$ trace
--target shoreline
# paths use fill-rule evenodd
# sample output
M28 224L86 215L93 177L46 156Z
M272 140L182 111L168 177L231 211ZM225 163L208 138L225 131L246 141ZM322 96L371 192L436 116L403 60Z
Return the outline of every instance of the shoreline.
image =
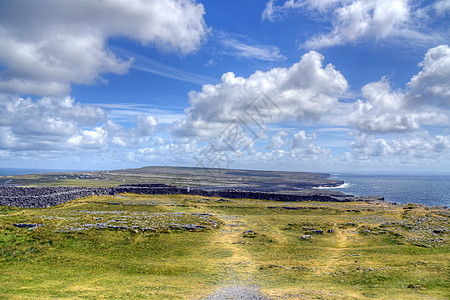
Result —
M164 184L181 188L201 189L203 194L219 190L233 190L252 193L284 194L291 194L300 195L299 199L308 196L325 198L330 196L342 199L351 197L353 201L359 197L374 197L383 198L385 202L405 205L410 202L431 207L449 207L449 199L441 194L448 190L449 177L443 176L441 181L423 180L423 184L433 184L411 194L409 188L405 190L403 184L409 184L431 174L403 174L381 173L372 174L340 173L280 172L272 171L229 169L212 169L181 167L144 167L137 169L79 172L49 173L4 176L0 176L0 186L31 187L54 187L105 188L116 188L122 185L149 184ZM440 178L435 173L431 178ZM378 185L377 190L372 187ZM433 191L442 191L437 194ZM417 185L416 189L423 187Z

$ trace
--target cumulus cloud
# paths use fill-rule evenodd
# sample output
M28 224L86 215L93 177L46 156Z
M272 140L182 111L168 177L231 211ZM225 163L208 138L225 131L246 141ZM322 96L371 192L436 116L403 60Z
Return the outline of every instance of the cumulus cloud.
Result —
M406 91L393 91L385 78L378 82L370 83L363 87L362 92L363 100L358 100L354 105L354 109L349 118L349 124L362 132L371 133L407 132L419 129L423 125L448 125L450 118L449 106L450 102L450 84L448 78L450 78L450 49L446 44L428 50L424 60L418 65L423 68L417 75L413 76Z
M92 129L81 130L66 140L69 147L74 147L79 149L92 148L104 149L118 147L131 147L137 145L142 145L150 142L151 137L157 126L156 117L142 114L136 116L136 127L126 128L121 125L109 120L105 123Z
M185 110L186 119L176 125L176 134L184 136L194 136L206 138L214 137L227 126L237 119L243 120L246 125L258 124L261 119L267 123L290 119L296 120L300 122L307 120L315 120L328 111L338 102L338 95L343 94L348 88L347 82L343 75L330 64L323 66L323 56L314 50L302 56L301 60L288 68L274 68L267 72L257 71L248 78L239 77L230 72L223 75L219 84L215 85L204 85L200 92L190 92L189 99L191 106Z
M148 147L140 148L135 152L130 154L130 158L137 161L142 162L142 161L168 165L176 164L177 165L192 165L194 161L194 157L201 151L201 147L196 141L192 140L184 142L185 143L179 141L175 142L172 140L162 140L152 147Z
M64 138L75 134L81 126L94 126L99 122L103 121L105 117L103 110L93 106L83 106L70 97L55 98L51 97L45 97L33 102L30 98L19 98L10 96L0 95L0 127L2 131L2 143L0 147L4 148L21 149L47 149L53 147L58 148L62 146L61 142Z
M350 4L341 6L335 10L335 18L333 21L333 29L330 33L318 35L306 42L305 46L309 48L320 48L343 44L349 42L353 42L361 38L368 37L372 37L376 39L382 39L388 36L404 36L410 34L405 27L410 18L410 9L407 0L366 0L364 1L355 1Z
M284 130L280 130L282 131L279 131L271 137L271 143L265 148L268 149L273 149L277 150L281 148L282 146L286 144L287 143L283 140L283 136L288 136L288 133Z
M156 116L152 116L143 114L140 114L136 116L136 127L139 132L144 136L148 136L152 135L154 131L157 124Z
M390 86L385 78L382 81L371 83L363 87L362 94L366 101L359 100L355 103L353 112L350 118L350 124L359 130L364 132L375 133L400 132L411 131L420 127L420 121L422 114L410 111L405 95L398 91L392 91ZM430 115L431 119L436 116Z
M304 1L296 0L287 0L281 5L277 5L277 1L271 0L267 2L266 7L262 15L263 19L274 21L281 18L287 12L293 10L306 11L311 14L316 14L324 20L331 20L332 28L330 32L316 34L306 41L304 47L311 49L316 49L360 41L360 39L373 39L377 40L384 39L391 37L421 41L435 41L439 34L437 32L425 34L417 24L416 16L423 10L414 5L408 0L308 0ZM447 0L436 2L433 9L440 10L439 16L445 14L448 5Z
M148 1L138 0L132 1L122 0L102 1L74 0L64 1L44 0L32 1L0 1L0 62L4 68L0 73L0 91L19 94L60 95L69 93L71 83L88 84L95 82L102 73L111 73L124 74L129 68L133 60L124 61L114 55L107 47L106 42L110 37L124 37L139 41L145 45L154 45L162 49L177 51L185 54L195 51L209 31L203 19L204 7L193 0L160 0Z
M228 161L232 164L236 161L239 162L239 166L258 168L262 163L265 167L275 169L298 170L299 167L303 167L307 165L311 168L316 168L320 165L328 165L332 164L333 160L330 149L321 147L316 144L318 137L314 134L307 134L303 129L292 136L288 137L288 133L284 131L279 131L272 136L272 145L274 140L278 140L279 136L287 136L282 142L278 149L269 148L269 151L262 151L259 149L253 149L252 151L234 152L229 153Z
M387 158L394 157L410 159L419 158L436 158L440 155L450 150L450 135L439 135L432 137L427 135L408 138L394 139L390 141L382 138L376 138L365 135L361 135L352 144L356 157L360 158L379 157Z
M318 146L314 143L317 137L315 133L310 136L307 136L305 131L301 130L293 136L293 146L294 154L297 154L299 150L303 156L329 156L331 152L329 149L322 148Z
M442 45L428 50L423 61L418 65L423 68L418 74L414 76L408 84L410 88L409 95L412 101L418 102L422 104L434 105L441 107L450 108L450 47L447 45Z
M125 147L145 143L151 138L158 124L155 116L141 113L135 115L135 127L127 128L110 120L105 122L105 112L99 107L77 103L73 97L44 97L36 101L29 98L21 98L10 96L0 95L0 149L21 150L59 150L75 148L103 148L111 146Z

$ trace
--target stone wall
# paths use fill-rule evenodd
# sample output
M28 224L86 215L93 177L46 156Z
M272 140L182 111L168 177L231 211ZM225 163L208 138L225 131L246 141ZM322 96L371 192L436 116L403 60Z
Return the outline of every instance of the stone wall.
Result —
M4 186L0 186L0 205L6 206L25 207L48 207L63 204L72 200L80 198L94 195L107 194L111 193L111 189L107 188L95 188L73 187L24 187Z
M0 186L0 205L22 207L48 207L62 204L75 199L85 197L96 195L113 195L121 193L150 194L185 194L198 195L208 197L241 198L257 199L279 201L311 201L334 202L371 201L383 201L382 197L354 197L350 195L340 196L319 194L304 194L300 195L296 194L250 191L231 189L224 189L208 190L196 188L180 187L159 184L139 185L123 185L111 188L95 188L73 187L26 187Z
M290 202L295 201L310 201L333 202L375 201L384 201L382 197L371 196L359 197L355 197L351 195L329 195L317 193L302 194L267 192L251 191L232 189L221 189L209 190L193 188L170 186L162 184L158 184L156 185L124 185L113 188L115 193L155 194L187 194L198 195L208 197L218 197L239 199L243 198Z

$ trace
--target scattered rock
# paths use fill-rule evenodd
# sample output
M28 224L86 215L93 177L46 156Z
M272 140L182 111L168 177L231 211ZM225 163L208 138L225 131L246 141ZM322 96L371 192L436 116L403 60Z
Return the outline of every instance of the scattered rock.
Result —
M186 225L182 225L181 228L189 231L194 231L207 229L207 226L192 224L184 224Z
M283 209L290 210L298 210L301 208L297 207L282 207Z
M223 199L220 199L216 200L216 202L229 202L229 200Z
M247 230L243 232L243 237L246 238L255 238L258 234L252 230Z
M13 226L20 228L28 228L36 226L37 224L21 223L14 223Z
M422 285L418 284L412 284L408 285L408 288L415 289L424 289L426 288Z
M38 228L38 227L45 226L45 224L38 224L22 223L14 223L13 226L20 228L30 228L27 230L34 230Z

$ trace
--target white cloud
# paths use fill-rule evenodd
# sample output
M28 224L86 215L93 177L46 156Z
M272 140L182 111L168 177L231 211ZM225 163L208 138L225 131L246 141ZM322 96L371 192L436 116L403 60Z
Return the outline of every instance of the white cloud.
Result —
M425 125L449 125L450 117L450 84L448 78L450 78L450 49L446 44L428 50L423 62L418 65L423 68L417 75L413 76L408 85L409 89L405 91L393 91L386 79L368 84L362 88L362 95L365 100L358 100L354 105L354 110L349 118L349 124L362 132L371 133L381 133L415 131Z
M302 155L300 156L313 156L318 157L323 156L328 157L332 152L328 149L322 148L314 144L317 137L315 133L308 137L305 132L306 131L302 130L294 135L293 140L293 153L297 155L299 150Z
M238 117L242 119L249 124L258 124L258 119L267 122L273 122L290 119L294 119L300 122L307 120L315 120L330 110L338 101L338 95L343 94L348 88L347 82L340 72L335 69L333 65L329 64L323 68L323 61L324 57L314 50L302 56L300 61L288 68L275 68L267 72L257 71L248 78L237 77L231 72L223 74L220 84L214 85L204 85L201 92L190 92L189 97L191 106L185 110L187 118L176 126L177 134L183 136L196 136L208 139L215 136Z
M206 36L208 30L203 19L204 7L193 0L159 0L149 1L137 0L133 1L121 0L101 1L75 0L63 1L39 0L30 2L19 0L0 3L0 62L4 68L0 73L0 92L46 95L60 95L69 93L71 83L88 84L95 82L102 73L111 73L124 74L129 68L133 60L123 61L115 56L106 46L107 39L113 37L124 37L139 41L144 45L151 44L165 50L172 50L186 54L195 51Z
M363 87L362 94L366 101L359 100L355 103L353 112L350 118L350 124L361 131L374 133L397 132L411 131L420 127L419 115L409 111L405 95L398 91L392 91L386 79L377 82L371 83Z
M450 11L450 0L437 0L433 5L433 7L438 15L443 16L447 15Z
M450 47L447 45L442 45L428 50L423 61L418 65L423 68L418 74L414 76L408 84L410 88L409 95L412 101L418 102L422 104L435 105L446 108L450 108Z
M151 147L140 148L136 151L130 154L131 159L140 163L144 162L162 165L188 165L195 166L195 162L194 158L202 149L196 141L192 140L185 142L179 141L175 142L172 140L162 140L158 144Z
M100 107L79 104L72 97L45 97L35 101L29 98L21 98L10 96L0 95L0 149L9 149L14 151L37 150L67 150L73 148L81 149L88 148L103 149L109 147L125 147L144 144L151 140L158 123L155 116L142 113L134 112L135 127L127 128L110 120L105 122L105 113ZM104 125L98 126L99 122Z
M450 135L439 135L432 137L427 135L408 138L394 139L390 141L382 138L375 138L363 135L358 137L356 141L352 143L352 147L354 148L356 157L361 158L378 157L382 157L386 159L394 158L405 159L408 161L419 158L431 158L435 159L444 154L450 150Z
M282 137L284 136L288 136L288 133L284 130L279 131L271 137L271 143L265 148L268 149L273 149L277 150L281 148L282 146L286 144Z
M100 108L105 111L108 118L114 120L119 123L132 123L135 121L136 115L143 114L148 115L157 116L158 123L165 123L170 124L174 122L182 120L184 117L184 115L181 108L153 105L148 104L126 103L116 103L112 104L108 103L96 103L91 105L93 105Z
M80 149L91 148L104 149L118 147L132 147L138 145L142 145L151 143L152 136L157 126L156 117L143 114L136 115L136 127L126 128L121 125L109 120L101 126L86 130L81 130L69 138L67 140L68 148L74 147Z
M156 117L143 114L140 114L136 116L136 127L139 132L144 136L148 136L152 135L156 127L157 123Z
M222 42L226 49L230 52L231 50L232 55L240 57L255 59L266 61L283 61L287 59L284 55L281 54L279 49L275 46L265 45L249 45L238 41L234 39L226 39L222 41Z
M99 127L95 128L97 129L91 130L82 130L80 134L73 136L68 139L68 143L73 145L76 146L84 148L101 148L105 146L106 142L106 134L107 134L103 128Z
M181 81L186 82L202 85L207 83L216 82L217 78L207 76L185 71L181 69L167 65L158 61L152 59L146 56L141 55L131 51L116 47L111 47L116 54L133 59L133 63L131 68L153 74Z
M70 97L55 98L49 97L45 97L35 101L28 98L19 98L10 96L0 95L0 128L2 128L2 138L3 142L1 147L16 149L46 149L54 147L57 148L63 147L61 142L66 137L73 135L78 131L80 126L92 126L104 120L104 112L99 108L92 106L83 106Z
M359 39L368 37L376 39L383 39L389 36L394 36L403 37L411 34L407 28L407 24L410 19L410 8L407 0L366 0L364 1L354 1L350 4L338 8L334 11L335 19L333 19L333 29L330 33L317 35L305 43L305 46L309 48L320 48L343 44L356 41Z
M273 21L277 19L281 18L284 13L289 10L296 9L306 8L311 10L315 9L321 12L323 12L328 9L335 6L338 3L343 1L341 0L289 0L285 1L283 5L276 5L277 0L269 0L266 4L265 9L262 14L262 20L268 20Z
M261 17L271 21L279 19L287 12L293 10L306 11L310 14L317 15L324 21L331 20L332 29L327 33L318 33L305 42L304 47L311 49L317 49L356 42L362 39L372 39L377 40L392 38L425 42L435 42L442 34L436 31L425 33L424 24L418 25L421 18L420 14L424 14L425 10L412 2L408 0L310 0L303 1L295 0L287 0L281 5L277 5L275 0L269 0ZM434 8L446 12L448 4L446 0L435 3Z

